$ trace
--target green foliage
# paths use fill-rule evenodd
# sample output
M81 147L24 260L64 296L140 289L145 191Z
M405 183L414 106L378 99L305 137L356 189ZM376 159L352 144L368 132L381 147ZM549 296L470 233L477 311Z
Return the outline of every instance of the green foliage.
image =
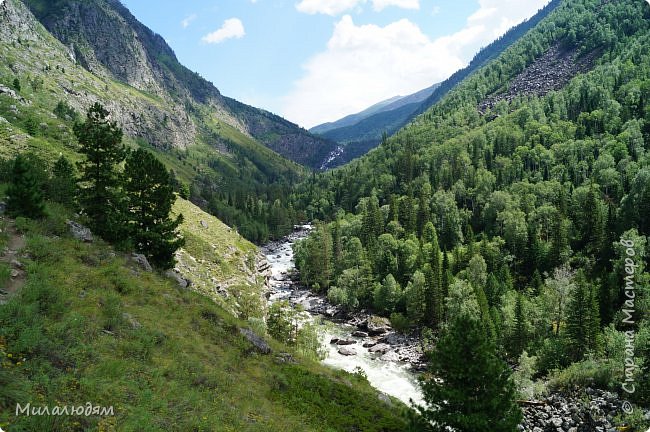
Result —
M292 341L294 335L293 316L293 308L285 301L272 303L269 309L267 323L267 332L275 339L286 343Z
M77 181L74 167L65 156L61 156L54 165L52 171L52 177L48 183L48 198L69 208L74 208L77 194L78 194Z
M174 219L170 219L170 213L176 198L170 176L163 164L151 153L142 149L138 149L127 156L124 173L125 181L124 187L128 201L127 220L129 224L130 238L137 250L145 254L152 264L163 269L172 267L174 263L174 254L177 249L183 246L184 240L178 236L177 229L183 220L183 216L179 215Z
M446 427L464 431L503 431L514 432L522 418L521 412L515 401L515 388L510 376L510 368L496 356L496 351L479 322L465 315L461 315L453 320L430 355L430 372L432 377L423 382L422 387L427 406L419 408L423 422L414 430L436 430ZM467 364L467 359L471 359L471 364Z
M71 106L65 101L61 100L57 104L53 111L53 112L59 119L68 121L77 122L79 118L79 113Z
M109 241L123 241L125 237L124 208L124 197L120 189L122 180L118 170L118 165L123 162L126 156L126 151L122 141L122 131L116 123L108 120L109 113L100 104L96 103L88 110L85 123L76 123L74 130L81 147L80 152L85 155L85 159L78 165L81 172L80 183L80 203L83 210L89 220L92 231Z
M409 320L403 314L394 312L390 316L390 322L392 327L398 332L405 333L409 330L410 324Z
M14 89L18 92L22 91L21 90L21 85L20 81L17 77L15 78L14 79L12 85Z
M37 178L35 174L36 169L26 157L18 155L13 162L12 181L7 191L7 213L12 217L21 216L36 219L44 216L44 205L43 198Z

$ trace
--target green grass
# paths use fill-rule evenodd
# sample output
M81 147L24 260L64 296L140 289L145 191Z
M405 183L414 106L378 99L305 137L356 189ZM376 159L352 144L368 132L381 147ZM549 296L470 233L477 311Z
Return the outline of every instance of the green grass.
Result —
M53 237L50 230L59 223L47 221L41 223L21 222L21 229L26 231L28 252L33 259L25 261L28 279L20 294L0 309L0 426L10 431L242 431L400 431L405 429L401 405L397 402L391 407L379 401L377 391L355 376L326 368L295 353L297 364L282 363L273 355L258 355L239 334L238 327L245 325L206 297L190 291L177 289L172 282L155 273L144 273L132 268L126 259L102 243L84 244L64 236ZM34 405L81 405L89 401L95 405L114 406L115 418L66 416L56 417L15 416L15 404L30 402ZM283 345L270 341L275 353L292 351Z

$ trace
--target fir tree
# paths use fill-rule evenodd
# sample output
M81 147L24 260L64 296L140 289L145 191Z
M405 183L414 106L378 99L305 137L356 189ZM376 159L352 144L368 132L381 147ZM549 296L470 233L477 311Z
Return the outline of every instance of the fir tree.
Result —
M87 157L79 165L81 173L80 184L80 204L89 221L91 229L100 236L109 241L122 241L126 238L124 214L124 197L120 188L122 180L117 168L126 156L126 151L122 143L122 131L115 122L109 121L109 112L96 102L87 112L86 122L74 125L74 131L81 146L80 152Z
M21 90L21 86L20 81L18 78L14 78L13 82L12 84L14 89L18 92L22 91Z
M185 243L183 239L179 238L176 231L177 227L182 223L183 217L179 214L174 220L169 216L176 197L174 193L170 175L162 163L151 153L140 148L128 156L125 167L125 187L129 204L128 215L130 230L136 248L141 252L146 255L153 265L163 268L168 268L174 265L174 252Z
M433 378L423 381L422 388L427 406L417 408L423 418L413 430L426 431L443 430L447 427L464 432L515 432L522 417L521 411L515 402L515 389L510 377L510 370L506 363L497 357L495 347L486 335L484 328L479 322L464 313L453 320L430 355L430 373Z
M39 184L34 174L35 168L26 157L20 155L16 157L13 163L11 183L7 191L7 214L13 217L22 216L35 219L40 218L44 216L44 204L42 194L39 187Z

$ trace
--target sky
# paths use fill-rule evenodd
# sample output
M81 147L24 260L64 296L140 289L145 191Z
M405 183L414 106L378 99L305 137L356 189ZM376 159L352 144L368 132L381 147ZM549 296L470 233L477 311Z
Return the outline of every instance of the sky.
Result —
M306 128L336 120L394 96L410 94L443 80L468 63L479 50L520 22L532 16L551 0L187 0L121 0L139 20L166 39L181 63L210 81L225 95L280 115Z

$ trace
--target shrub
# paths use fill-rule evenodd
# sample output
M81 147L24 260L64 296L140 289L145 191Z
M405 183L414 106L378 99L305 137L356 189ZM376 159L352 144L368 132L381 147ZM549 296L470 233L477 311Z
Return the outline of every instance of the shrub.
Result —
M409 329L410 325L409 321L407 317L400 313L391 313L390 318L391 326L397 331L401 333L405 333Z

